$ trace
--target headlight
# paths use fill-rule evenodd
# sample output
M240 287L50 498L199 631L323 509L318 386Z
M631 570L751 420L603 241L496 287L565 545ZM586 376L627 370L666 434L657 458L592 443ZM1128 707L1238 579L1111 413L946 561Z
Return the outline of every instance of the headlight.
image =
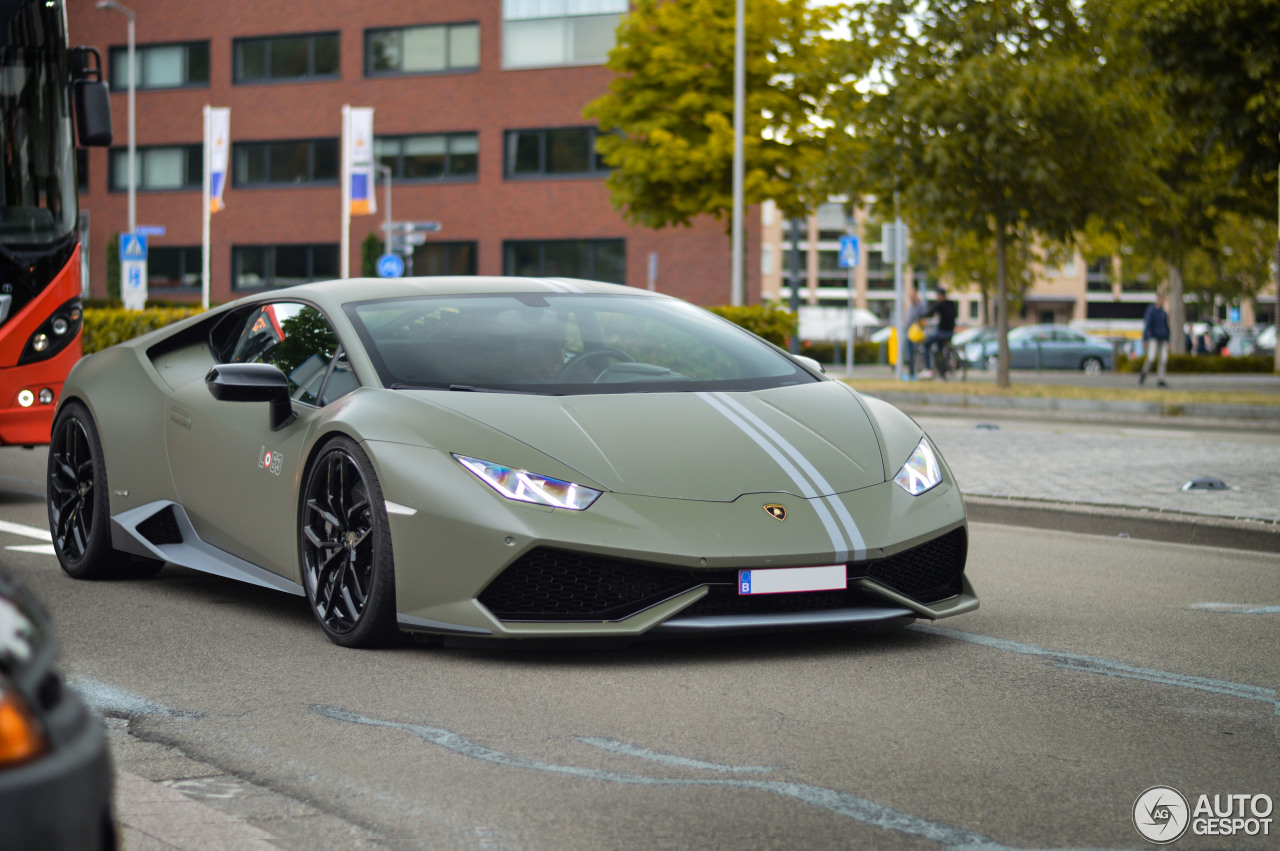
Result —
M601 495L600 491L573 483L543 476L475 458L452 454L457 461L508 499L557 508L576 510L585 510Z
M922 438L912 454L895 476L893 481L913 496L918 496L931 489L941 482L941 470L936 456L927 440Z

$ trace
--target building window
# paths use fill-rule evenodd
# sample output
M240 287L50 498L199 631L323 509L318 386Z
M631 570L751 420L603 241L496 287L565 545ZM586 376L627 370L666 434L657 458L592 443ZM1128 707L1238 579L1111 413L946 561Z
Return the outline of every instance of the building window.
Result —
M469 275L475 275L477 271L477 247L475 242L433 242L415 248L411 261L411 273L416 276Z
M609 240L508 241L504 243L503 274L508 275L534 277L569 277L625 284L625 239Z
M503 0L503 67L508 69L606 63L609 51L615 46L615 34L623 14L628 11L628 0Z
M202 249L198 246L190 247L181 247L159 246L152 244L148 249L147 267L148 277L148 286L150 290L162 289L171 291L180 290L195 290L201 288Z
M313 281L339 278L339 246L335 243L313 245L232 246L232 281L234 290L252 290L282 288Z
M136 89L161 89L208 85L210 70L210 50L208 41L135 46ZM128 48L116 46L110 49L109 58L111 87L113 91L124 91L129 87Z
M509 178L605 174L609 170L594 147L598 130L594 127L506 131L504 174Z
M339 72L339 33L328 33L233 40L234 83L243 83L337 77Z
M401 180L442 180L454 178L475 178L478 171L478 141L476 133L458 133L393 137L376 137L374 143L375 156L380 164L390 167L395 178Z
M202 187L203 177L200 144L177 146L162 146L137 149L135 172L138 191L146 191L198 189ZM109 189L113 192L127 192L129 177L127 149L114 148L110 151L109 170Z
M389 29L369 30L365 32L365 75L370 76L389 74L426 73L477 69L479 65L479 24L466 23Z
M308 183L328 183L337 181L339 176L339 144L337 139L233 143L234 182L237 187L275 185L292 185Z
M970 300L968 303L968 317L970 321L976 321L980 319L980 301L976 300Z

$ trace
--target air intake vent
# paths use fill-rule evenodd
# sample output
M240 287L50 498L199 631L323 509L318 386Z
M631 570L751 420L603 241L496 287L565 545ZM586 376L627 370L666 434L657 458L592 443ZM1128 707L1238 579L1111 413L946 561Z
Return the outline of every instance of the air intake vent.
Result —
M137 530L140 535L153 545L160 546L170 544L179 544L183 542L183 537L175 516L172 506L167 506L138 525Z
M962 589L961 580L967 557L967 533L962 527L902 553L868 564L865 575L883 585L923 604L935 603L958 595Z

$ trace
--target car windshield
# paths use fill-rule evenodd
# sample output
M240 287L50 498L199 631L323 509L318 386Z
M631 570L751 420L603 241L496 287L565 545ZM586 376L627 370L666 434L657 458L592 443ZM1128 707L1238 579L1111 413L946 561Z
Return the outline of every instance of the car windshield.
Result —
M534 393L543 395L764 389L819 380L787 356L750 333L706 311L678 300L634 295L601 295L516 293L405 298L354 303L345 307L385 387Z

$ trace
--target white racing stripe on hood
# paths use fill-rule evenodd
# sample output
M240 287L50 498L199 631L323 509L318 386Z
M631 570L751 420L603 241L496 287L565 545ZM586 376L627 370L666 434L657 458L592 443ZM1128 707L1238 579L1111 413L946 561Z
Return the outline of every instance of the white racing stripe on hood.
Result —
M723 403L723 394L701 393L696 394L724 416L765 451L794 482L804 498L811 501L833 544L836 562L848 561L848 548L847 543L825 501L817 499L819 493L811 483L768 438Z
M835 545L837 561L845 561L851 549L855 562L866 558L865 540L846 507L820 472L800 451L773 428L735 399L724 393L699 393L698 395L727 417L767 452L795 482L806 498L811 499ZM843 536L827 508L833 511L844 531Z

